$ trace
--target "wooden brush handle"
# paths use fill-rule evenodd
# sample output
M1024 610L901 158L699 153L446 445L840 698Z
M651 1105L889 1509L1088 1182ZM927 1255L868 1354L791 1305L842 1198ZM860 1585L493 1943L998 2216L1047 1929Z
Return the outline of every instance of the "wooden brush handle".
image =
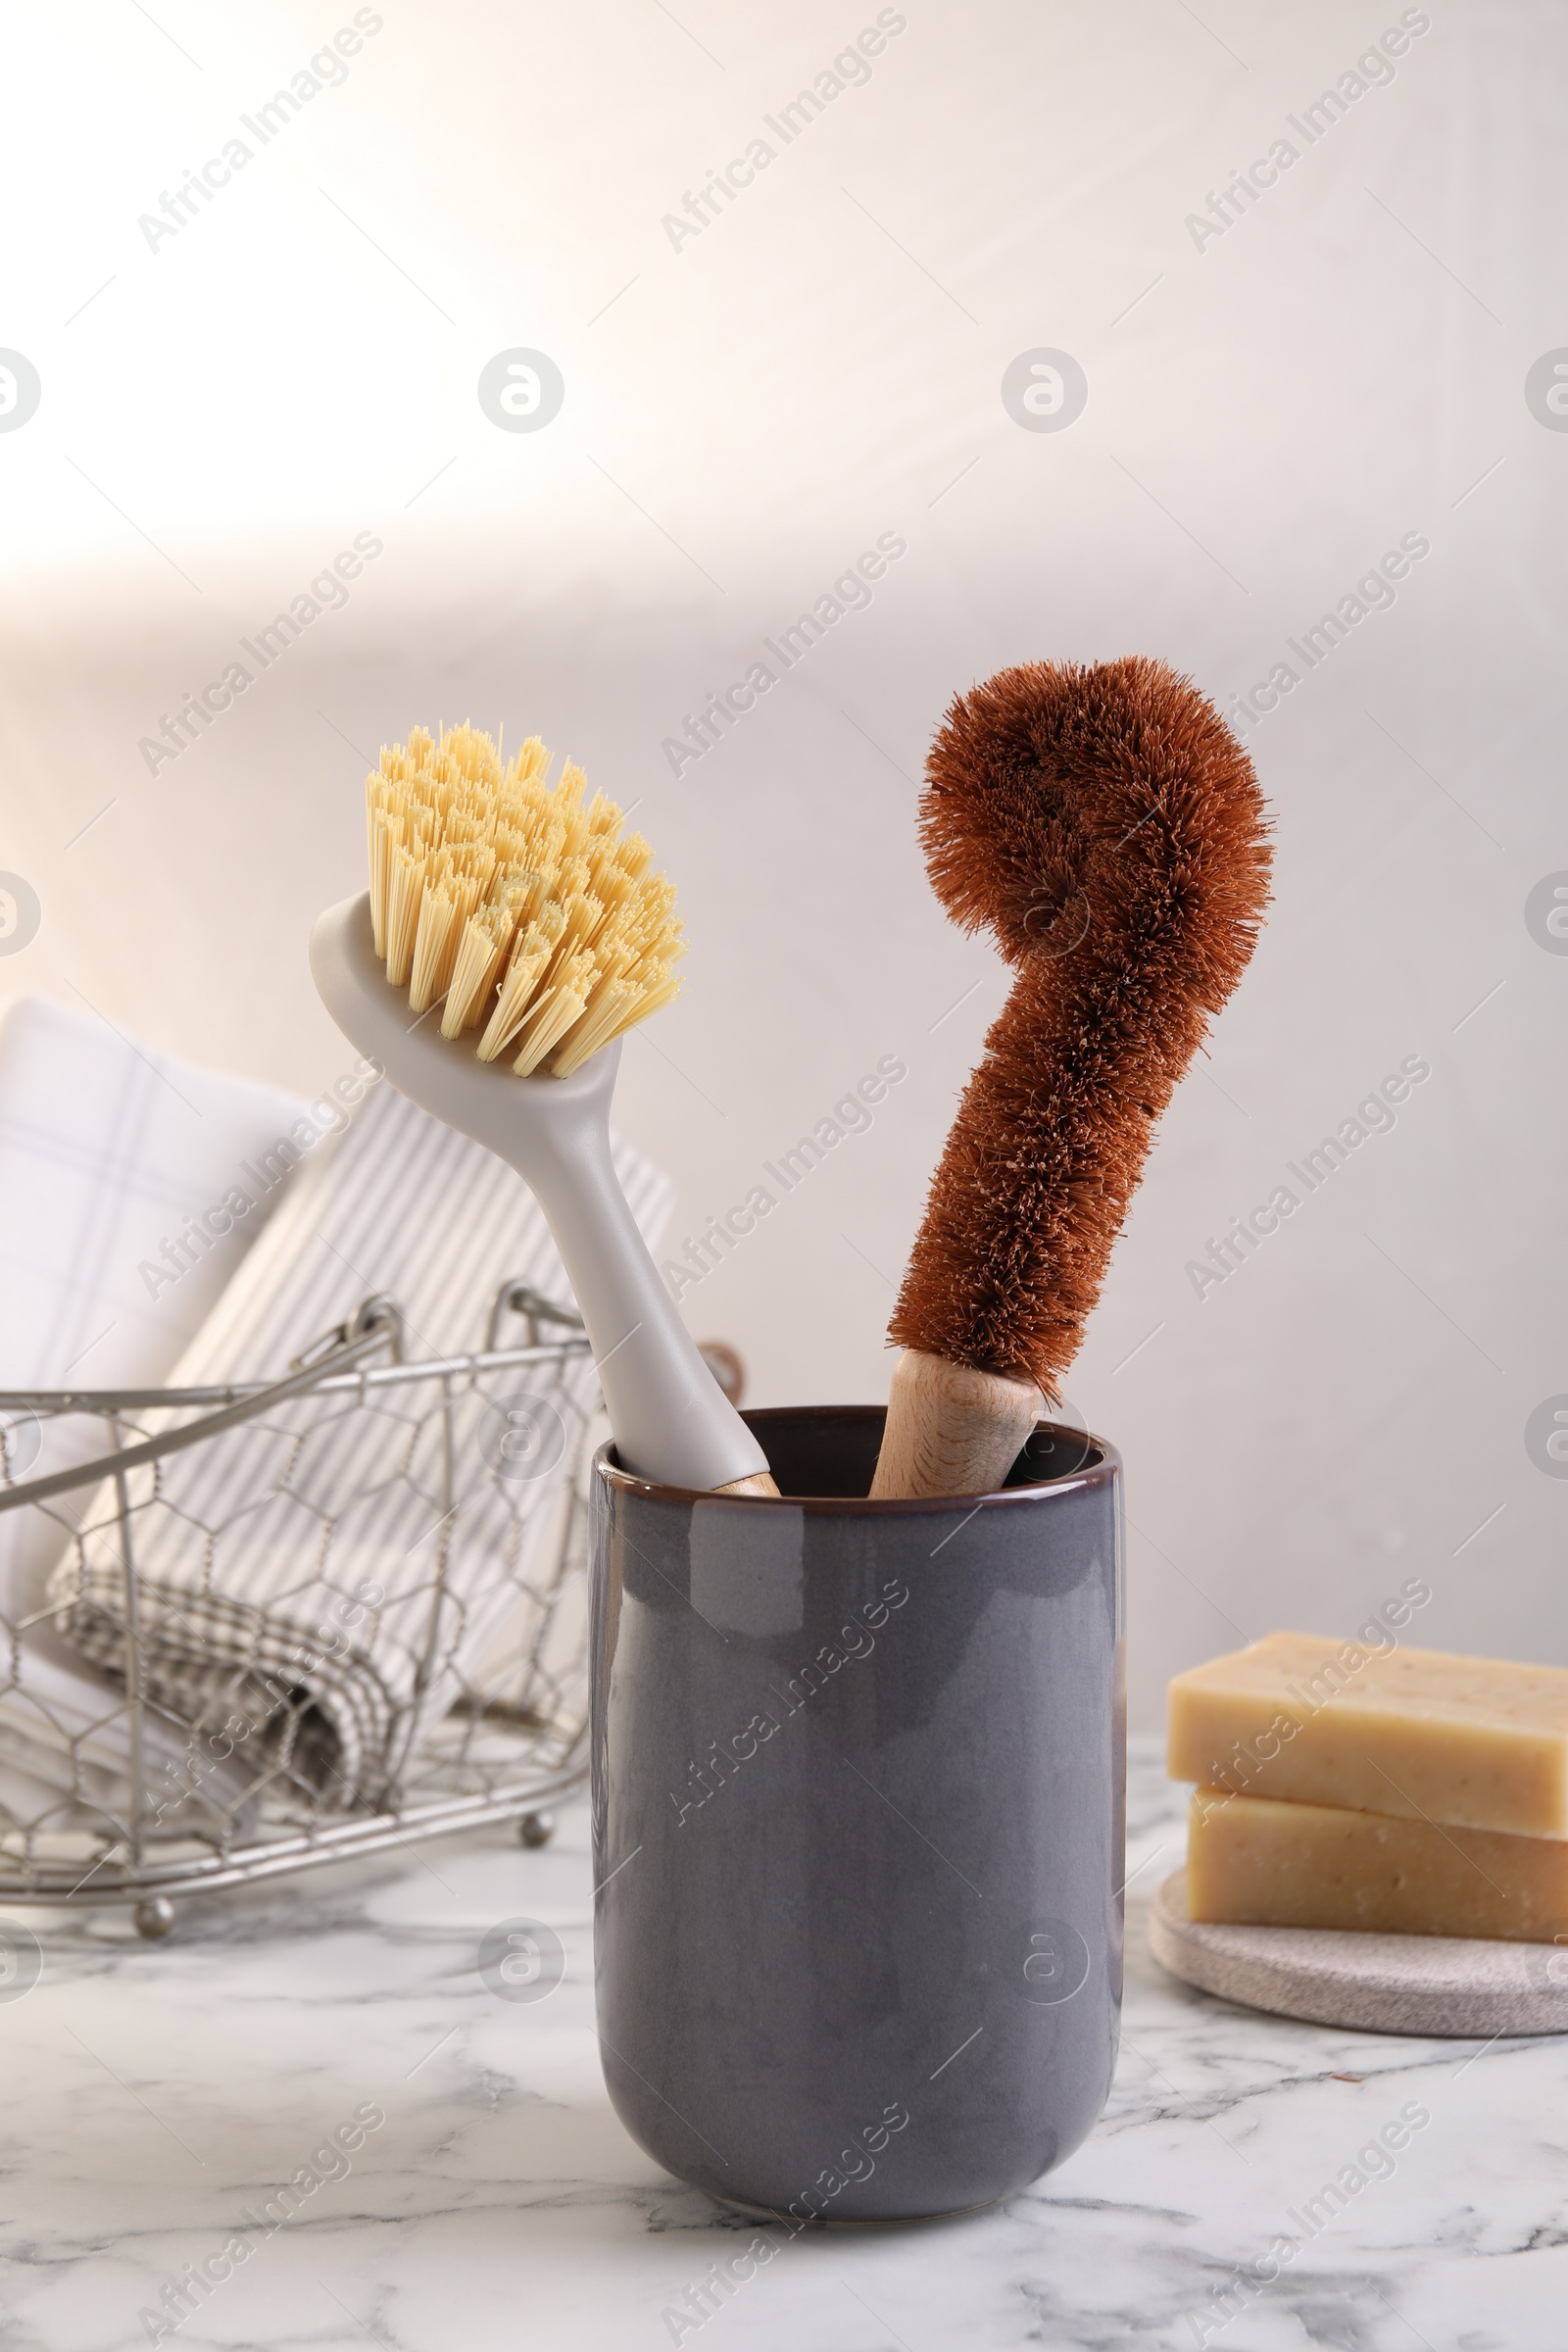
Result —
M1042 1394L1032 1383L971 1369L910 1348L902 1350L894 1370L885 1432L871 1490L872 1499L890 1499L988 1494L998 1490L1045 1408Z
M713 1490L716 1494L778 1497L780 1492L771 1475L766 1470L732 1481Z

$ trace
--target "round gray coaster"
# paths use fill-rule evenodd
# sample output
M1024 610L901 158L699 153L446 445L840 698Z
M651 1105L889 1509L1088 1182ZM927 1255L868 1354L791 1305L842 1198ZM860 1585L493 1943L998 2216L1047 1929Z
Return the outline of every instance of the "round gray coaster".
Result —
M1185 1871L1177 1870L1161 1884L1152 1905L1148 1936L1154 1959L1179 1979L1235 2002L1287 2017L1372 2032L1463 2037L1568 2032L1568 1948L1522 1942L1191 1922L1186 1913Z

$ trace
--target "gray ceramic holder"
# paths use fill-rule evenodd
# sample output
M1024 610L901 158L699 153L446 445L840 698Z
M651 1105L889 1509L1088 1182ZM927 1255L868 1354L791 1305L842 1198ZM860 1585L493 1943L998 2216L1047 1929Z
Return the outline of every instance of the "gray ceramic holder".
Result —
M1038 2178L1082 2142L1111 2083L1120 2006L1125 1782L1119 1457L1104 1442L1042 1423L1001 1492L975 1499L866 1501L882 1432L880 1407L809 1407L746 1415L786 1499L713 1496L631 1477L605 1446L594 1461L593 1795L599 2024L607 2084L621 2121L659 2163L721 2200L802 2221L907 2221L982 2206Z

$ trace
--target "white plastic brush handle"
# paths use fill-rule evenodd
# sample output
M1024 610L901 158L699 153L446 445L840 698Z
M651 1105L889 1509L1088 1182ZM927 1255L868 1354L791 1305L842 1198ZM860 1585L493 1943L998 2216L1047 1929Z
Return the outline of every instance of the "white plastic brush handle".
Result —
M471 1038L442 1039L437 1010L416 1017L375 956L368 893L321 913L312 931L311 969L323 1003L352 1044L381 1066L390 1082L428 1112L476 1141L514 1168L534 1193L550 1226L590 1339L619 1459L635 1476L706 1493L767 1472L763 1450L721 1392L682 1322L645 1245L613 1170L609 1136L609 1109L621 1051L616 1039L566 1078L516 1076L507 1062L480 1063ZM411 1203L416 1214L441 1215L441 1201Z

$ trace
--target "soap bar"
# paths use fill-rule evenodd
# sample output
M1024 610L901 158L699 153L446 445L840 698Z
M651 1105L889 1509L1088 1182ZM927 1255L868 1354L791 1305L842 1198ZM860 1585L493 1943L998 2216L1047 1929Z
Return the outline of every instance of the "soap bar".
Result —
M1200 1788L1192 1798L1186 1879L1189 1916L1200 1921L1568 1943L1568 1841L1459 1828L1341 1807L1272 1800ZM1560 1965L1568 1980L1567 1948Z
M1244 1792L1568 1840L1568 1671L1399 1647L1379 1651L1326 1637L1279 1633L1174 1678L1169 1688L1168 1768L1173 1778Z

